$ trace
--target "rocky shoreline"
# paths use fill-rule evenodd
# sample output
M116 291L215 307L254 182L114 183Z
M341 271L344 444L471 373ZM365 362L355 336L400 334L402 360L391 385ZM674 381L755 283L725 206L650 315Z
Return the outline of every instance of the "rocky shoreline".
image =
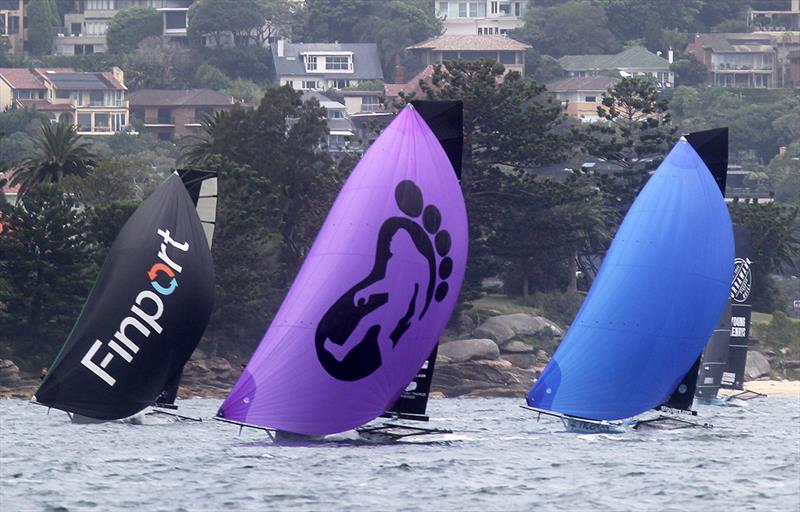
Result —
M546 318L521 313L490 317L476 328L440 344L432 386L432 396L443 397L473 396L478 397L519 397L524 395L547 363L550 354L541 347L554 345L564 334L564 329ZM241 367L222 357L208 357L198 351L185 367L179 394L181 398L203 397L222 398L226 396L241 372ZM0 360L0 397L7 398L30 399L39 385L39 376L25 375L11 360ZM746 380L770 379L773 375L768 357L752 349L748 354Z

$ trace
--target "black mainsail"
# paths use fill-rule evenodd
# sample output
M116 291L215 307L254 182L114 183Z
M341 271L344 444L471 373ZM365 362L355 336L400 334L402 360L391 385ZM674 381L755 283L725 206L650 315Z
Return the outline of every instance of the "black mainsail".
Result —
M174 173L137 209L123 227L114 243L77 321L51 368L34 397L35 402L97 420L113 420L129 417L152 405L168 384L178 376L200 340L210 316L213 303L213 265L205 233L189 194L178 176Z
M726 389L743 390L751 321L751 314L750 295L753 283L752 266L752 234L749 229L743 226L733 226L736 239L736 256L733 281L731 289L731 331L728 352L727 366L721 380L721 387Z

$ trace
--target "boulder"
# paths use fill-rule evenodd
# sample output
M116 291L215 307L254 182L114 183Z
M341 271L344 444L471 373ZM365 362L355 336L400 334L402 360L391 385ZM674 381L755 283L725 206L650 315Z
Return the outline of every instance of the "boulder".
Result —
M21 379L20 376L20 371L16 364L13 361L5 359L0 359L0 386L7 387L14 387L20 384Z
M501 355L501 359L510 362L514 367L521 368L530 368L534 367L537 363L537 359L534 354L526 353L506 353Z
M521 341L517 340L508 341L501 346L501 352L506 353L533 353L534 351L533 347Z
M490 339L501 345L517 335L537 335L545 329L550 329L554 335L559 336L563 335L562 329L555 323L541 316L533 316L522 313L495 316L489 318L473 331L473 335L478 337Z
M450 363L455 363L464 362L472 360L483 359L493 360L499 358L499 348L495 342L490 339L467 339L453 341L442 344L439 348L439 354L449 359Z
M522 369L493 361L467 361L469 362L451 364L438 369L434 374L432 385L432 389L448 397L453 397L465 395L474 396L500 396L523 397L532 383L535 375L535 371Z
M537 351L536 356L538 362L542 363L546 363L548 362L550 357L548 353L545 350L541 349Z
M753 380L765 376L771 375L771 367L769 361L766 356L759 352L750 350L747 354L745 373L745 380Z

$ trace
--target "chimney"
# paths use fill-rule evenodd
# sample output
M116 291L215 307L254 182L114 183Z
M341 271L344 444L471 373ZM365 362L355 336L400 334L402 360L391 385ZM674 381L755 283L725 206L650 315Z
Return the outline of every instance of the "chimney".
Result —
M672 48L670 47L668 51L668 61L671 65L673 63L674 59L674 52Z
M405 75L405 67L399 64L395 66L394 71L393 77L394 81L393 83L398 84L406 84Z
M277 47L277 56L280 57L284 57L285 49L285 41L283 38L279 38L276 43Z
M117 80L121 85L124 85L124 73L122 69L116 66L112 67L112 75L116 81Z

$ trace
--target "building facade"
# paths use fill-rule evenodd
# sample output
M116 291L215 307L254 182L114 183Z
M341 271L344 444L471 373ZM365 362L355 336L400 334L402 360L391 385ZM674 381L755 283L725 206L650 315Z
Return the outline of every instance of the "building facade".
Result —
M674 74L670 69L670 61L650 52L646 48L639 46L632 46L616 54L588 55L570 55L562 57L558 61L562 68L567 72L570 77L581 77L598 76L604 72L613 71L624 77L650 76L656 80L661 87L672 87L674 83Z
M547 88L564 107L567 114L586 122L594 122L598 121L597 107L601 104L602 95L619 82L619 79L600 75L601 76L574 77L556 81L547 84Z
M167 140L197 133L205 116L210 116L219 111L231 109L234 103L233 97L209 89L173 90L164 90L144 89L130 93L129 98L132 121L137 127L141 125L144 132L152 134L163 140Z
M25 14L25 6L23 0L0 0L0 44L5 45L10 49L11 53L18 54L24 52L24 44L26 37L27 30L25 24L26 19Z
M32 71L19 68L0 68L0 110L15 106L33 108L49 116L52 121L73 124L82 135L109 135L127 130L129 121L129 111L123 72L116 67L110 72L76 72L71 69L55 69L37 68Z
M498 0L446 1L436 0L435 7L437 16L443 19L444 35L504 35L509 31L520 27L524 24L523 17L526 6L528 0Z
M687 47L686 52L691 54L707 68L706 83L713 86L735 88L776 88L778 61L778 52L773 43L773 36L768 33L711 33L695 35L693 40Z
M470 61L485 59L493 60L502 63L508 71L517 71L524 74L525 52L530 46L505 36L497 35L444 35L435 37L409 47L407 49L422 54L423 64L428 65L439 64L448 60L456 60L460 59Z
M756 32L762 31L771 32L800 32L800 0L785 0L785 10L750 10L748 13L748 25L750 29Z
M280 40L271 46L277 82L282 86L289 84L296 90L311 90L322 91L330 89L342 90L357 86L367 81L383 81L383 74L376 43L289 43Z
M73 9L64 15L64 26L55 37L55 52L59 55L80 55L107 52L106 32L110 21L119 11L133 7L147 7L155 9L162 14L163 34L178 42L185 42L187 36L188 10L193 0L76 0Z

